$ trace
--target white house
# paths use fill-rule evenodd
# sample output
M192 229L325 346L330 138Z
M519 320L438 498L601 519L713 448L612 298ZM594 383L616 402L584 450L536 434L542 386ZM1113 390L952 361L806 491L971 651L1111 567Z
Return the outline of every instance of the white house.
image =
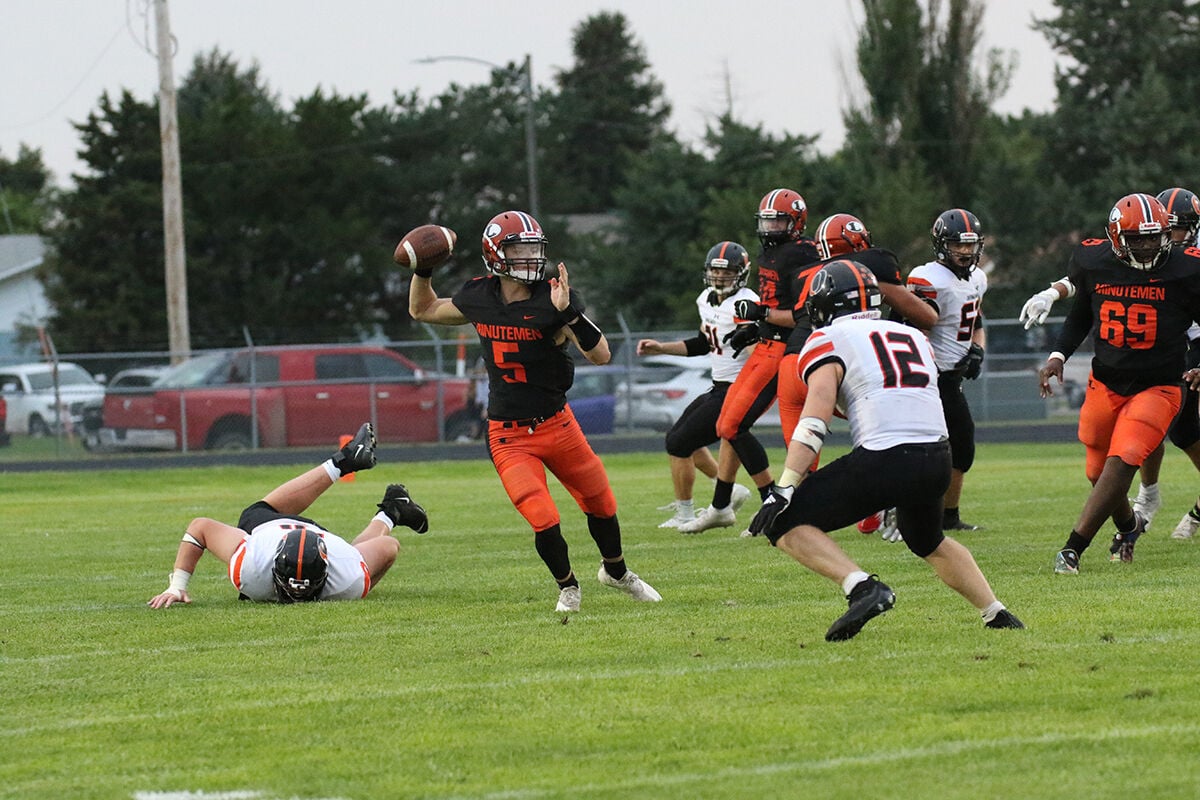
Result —
M16 340L18 322L25 325L37 325L42 323L51 311L35 272L44 260L45 246L41 237L34 235L0 235L0 357L26 354L31 350L27 344L19 349Z

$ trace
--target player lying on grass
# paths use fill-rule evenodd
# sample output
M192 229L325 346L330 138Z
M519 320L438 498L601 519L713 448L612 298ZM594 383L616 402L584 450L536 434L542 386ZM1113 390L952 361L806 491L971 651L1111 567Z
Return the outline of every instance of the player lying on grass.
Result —
M282 484L243 511L236 527L208 518L196 518L188 525L178 550L168 588L148 601L150 608L158 609L192 601L186 588L205 550L227 565L230 579L242 599L287 603L323 600L350 600L364 598L394 563L399 551L399 542L387 534L400 523L422 534L429 529L426 511L411 499L404 485L389 485L373 519L352 542L348 542L301 514L341 476L374 467L376 440L372 424L364 423L354 438L325 462Z

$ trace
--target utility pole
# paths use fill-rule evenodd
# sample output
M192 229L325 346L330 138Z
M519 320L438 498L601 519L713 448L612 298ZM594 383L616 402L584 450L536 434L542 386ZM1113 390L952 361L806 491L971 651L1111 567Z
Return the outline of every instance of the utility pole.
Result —
M536 111L532 71L531 55L526 54L524 64L524 84L523 89L526 106L526 143L528 184L530 212L536 219L540 216L537 168Z
M174 42L170 29L167 0L155 0L159 89L160 130L162 154L162 178L166 299L169 343L172 364L187 359L191 352L189 322L178 121L172 62L174 51Z
M536 218L540 217L540 207L537 170L537 157L536 110L531 55L526 54L521 70L523 77L521 86L525 108L525 143L526 147L529 212ZM471 56L440 55L415 59L415 63L427 64L442 61L465 61L484 65L501 72L512 72L508 68L487 60Z

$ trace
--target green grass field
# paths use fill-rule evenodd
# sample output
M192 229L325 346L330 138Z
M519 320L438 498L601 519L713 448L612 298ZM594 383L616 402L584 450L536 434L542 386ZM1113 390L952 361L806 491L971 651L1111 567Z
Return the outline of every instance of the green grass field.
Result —
M199 514L234 521L241 508L299 470L286 466L0 475L0 603L3 691L0 710L0 798L210 798L926 798L1176 798L1200 796L1200 621L1197 616L1199 549L1166 537L1200 488L1195 472L1178 451L1169 449L1161 483L1166 503L1132 564L1109 564L1104 530L1077 577L1055 576L1049 568L1087 493L1079 445L984 445L967 483L962 515L988 529L962 535L1000 596L1028 625L1027 631L986 631L974 610L905 549L850 530L834 534L853 557L896 589L897 605L849 642L826 644L823 631L846 607L839 590L757 539L740 540L732 529L690 536L656 528L671 495L665 455L605 456L619 502L629 564L663 593L663 603L639 604L595 581L598 556L577 510L554 484L583 595L583 610L569 619L553 611L556 591L488 462L383 465L331 489L310 512L322 524L352 537L370 517L386 483L401 480L430 511L433 530L422 537L398 528L403 550L395 568L365 602L284 607L239 603L218 562L206 556L192 582L193 605L151 612L144 602L163 587L186 522Z

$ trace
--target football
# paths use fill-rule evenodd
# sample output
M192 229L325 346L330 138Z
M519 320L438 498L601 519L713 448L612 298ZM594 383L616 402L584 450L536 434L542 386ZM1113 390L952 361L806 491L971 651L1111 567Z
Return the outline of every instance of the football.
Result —
M394 251L394 259L397 264L414 269L436 267L445 263L452 254L457 237L454 231L442 226L427 224L413 229L402 238Z

